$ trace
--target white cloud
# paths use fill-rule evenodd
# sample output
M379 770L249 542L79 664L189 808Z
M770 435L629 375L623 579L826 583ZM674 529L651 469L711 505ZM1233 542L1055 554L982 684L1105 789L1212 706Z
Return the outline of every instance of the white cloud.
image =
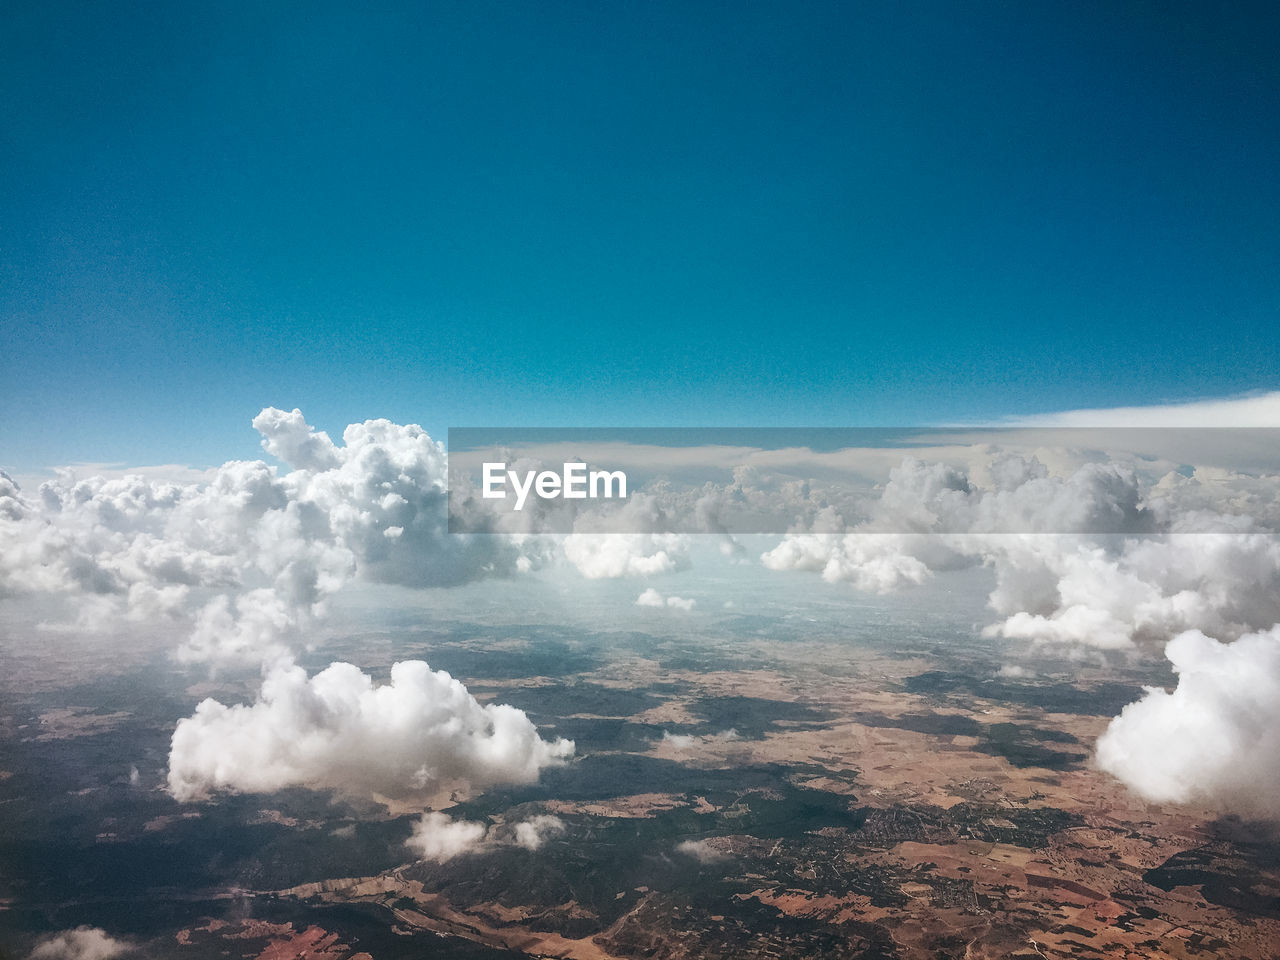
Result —
M647 588L638 596L634 605L650 607L665 607L665 601L662 595L654 588Z
M908 458L893 472L863 522L851 528L792 535L761 558L768 568L818 572L827 580L881 592L921 582L937 570L982 563L996 574L989 605L998 617L985 634L1035 644L1141 653L1161 647L1180 677L1173 693L1153 689L1114 720L1097 745L1097 763L1143 795L1160 802L1198 802L1247 815L1280 818L1280 520L1276 511L1280 478L1264 471L1247 474L1200 466L1173 472L1168 464L1083 462L1044 451L1058 466L1052 471L1041 461L988 448L987 464L928 464ZM1233 405L1171 408L1154 415L1156 423L1195 422L1195 415L1236 416L1226 422L1268 422L1280 393Z
M539 850L550 837L562 835L567 828L559 817L543 814L516 823L490 826L480 822L453 820L445 814L437 812L426 813L414 824L412 833L405 844L423 860L444 862L462 854L475 853L503 846L517 846L530 851Z
M30 955L31 960L113 960L128 953L133 948L128 943L113 938L100 928L81 926L74 929L61 932L41 939Z
M674 571L687 566L688 536L673 534L613 533L609 534L575 533L565 537L562 548L566 557L587 579L608 579L635 576L650 576Z
M650 576L674 571L688 566L689 536L666 532L670 521L658 498L649 494L635 493L622 504L579 516L574 522L574 532L564 537L561 547L565 558L587 579L607 579L636 576Z
M1122 650L1142 641L1161 642L1186 629L1202 629L1227 639L1280 621L1280 543L1270 531L1280 478L1235 475L1221 471L1147 479L1127 465L1086 463L1063 475L1051 475L1039 461L992 451L983 470L905 459L870 508L868 521L848 530L791 535L761 558L770 569L818 572L827 580L881 593L921 583L940 570L982 564L994 569L997 583L989 604L1002 619L988 628L987 634L1037 643ZM875 533L887 527L910 532Z
M685 750L700 745L712 745L735 742L741 739L736 729L731 728L712 735L674 734L669 731L663 731L662 742L667 743L679 750Z
M181 481L130 474L80 478L64 469L29 497L8 477L0 474L0 596L56 596L77 627L106 626L114 620L172 618L188 627L181 655L188 660L272 662L293 646L299 631L324 612L325 600L353 578L409 586L445 586L529 569L545 559L546 547L523 538L447 534L445 452L420 427L375 420L346 427L341 447L306 423L301 413L266 408L254 420L266 451L293 468L285 474L267 463L234 461Z
M342 465L337 449L326 432L315 430L307 424L300 410L296 409L289 413L275 408L266 408L253 420L253 426L263 437L261 442L264 449L275 458L296 468L316 472L323 472L336 469Z
M514 824L514 841L516 845L531 851L535 851L541 848L549 838L561 835L565 832L566 827L563 821L557 817L550 815L539 815L527 820Z
M767 568L778 571L793 570L819 573L826 582L846 582L865 592L886 593L905 586L922 584L931 574L928 565L904 549L904 538L898 535L880 534L818 534L789 535L776 547L762 555L761 561Z
M634 604L640 606L660 608L672 608L687 611L692 610L696 605L696 600L677 596L669 596L665 597L653 588L648 588L640 594Z
M414 825L412 834L405 844L422 860L443 862L465 853L476 852L484 843L488 829L485 823L453 820L443 813L431 812L426 814Z
M181 801L201 800L218 791L259 793L297 785L355 794L406 797L443 782L460 781L479 787L497 783L532 783L544 767L567 761L574 754L571 740L544 741L524 712L508 705L480 704L459 681L419 660L393 664L389 684L380 686L351 663L336 663L310 678L296 664L280 664L268 671L255 704L227 706L210 698L199 704L193 716L179 721L172 739L168 778L169 791Z
M1280 818L1280 626L1248 635L1226 644L1193 630L1170 640L1166 653L1179 677L1173 692L1151 687L1142 699L1126 707L1097 742L1097 764L1143 795L1157 802L1201 802L1242 815Z
M727 859L727 853L719 849L709 841L705 840L689 840L680 842L675 848L677 852L693 858L704 864L708 864Z

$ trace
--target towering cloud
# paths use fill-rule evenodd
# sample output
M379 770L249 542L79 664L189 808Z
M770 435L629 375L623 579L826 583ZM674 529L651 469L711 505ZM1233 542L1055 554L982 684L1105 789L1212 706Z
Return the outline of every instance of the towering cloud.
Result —
M265 462L229 462L212 472L207 482L169 483L136 478L76 480L66 471L29 498L5 475L0 480L0 595L54 594L65 607L85 606L99 621L112 612L138 620L167 616L189 625L181 656L191 660L269 662L281 657L334 591L353 578L412 586L450 585L526 569L542 559L541 546L520 538L447 534L445 451L419 427L375 420L347 427L341 447L307 424L300 413L267 408L253 420L266 451L293 469L283 474Z

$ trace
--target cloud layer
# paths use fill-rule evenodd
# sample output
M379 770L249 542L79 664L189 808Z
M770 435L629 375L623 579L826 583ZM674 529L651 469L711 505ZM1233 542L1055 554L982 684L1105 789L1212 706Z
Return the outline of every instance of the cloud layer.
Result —
M186 661L260 664L265 678L256 703L231 707L208 699L174 731L169 787L181 799L299 785L400 796L453 777L477 784L527 780L572 754L572 743L543 741L520 710L477 703L459 683L416 662L398 664L384 687L349 664L336 664L309 679L291 656L334 592L353 580L412 586L445 586L524 572L560 556L589 579L654 576L689 565L690 536L674 533L673 518L690 517L734 551L727 514L789 516L793 532L761 557L771 570L811 572L862 590L884 592L920 585L940 571L983 564L995 573L988 635L1022 643L1137 655L1164 649L1180 679L1174 692L1153 691L1118 718L1099 745L1098 764L1153 799L1203 802L1280 816L1275 754L1275 635L1280 613L1280 476L1101 450L1053 448L1033 426L1019 431L1022 447L1004 450L985 440L932 448L937 458L907 457L876 479L849 486L866 452L755 451L728 481L639 492L624 505L627 532L588 514L562 540L503 529L507 536L448 534L445 451L420 428L377 419L347 427L340 444L308 425L300 412L267 408L253 420L265 451L288 468L234 460L191 482L119 474L78 480L65 471L30 495L0 473L0 597L50 597L85 630L116 620L171 623ZM694 603L649 588L635 603L680 610ZM1271 424L1276 394L1231 407ZM1178 423L1222 409L1177 407L1153 421ZM797 454L825 478L820 484L797 474Z

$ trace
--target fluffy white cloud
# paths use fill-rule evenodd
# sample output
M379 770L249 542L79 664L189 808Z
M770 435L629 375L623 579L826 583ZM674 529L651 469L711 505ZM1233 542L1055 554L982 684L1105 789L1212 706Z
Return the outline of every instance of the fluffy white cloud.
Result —
M412 833L406 844L421 860L444 862L464 853L475 852L483 845L488 829L484 823L469 821L456 821L439 812L428 812L414 825Z
M531 851L539 850L549 838L561 835L566 831L566 825L557 817L545 814L536 816L528 820L516 823L513 828L514 844Z
M518 537L449 535L447 524L446 462L443 447L417 426L374 420L346 427L341 446L307 424L300 413L266 408L253 421L266 451L293 469L283 474L267 463L231 461L188 483L132 475L78 479L64 470L29 498L5 474L0 476L0 596L55 595L64 609L84 611L82 619L108 623L113 614L142 621L171 616L187 624L189 633L181 653L186 660L273 661L292 645L299 631L323 612L325 600L351 578L410 586L442 586L527 570L545 559L546 546Z
M503 846L518 846L531 851L539 850L549 838L564 834L566 827L562 820L552 815L540 815L512 824L488 825L479 822L454 820L442 813L430 812L425 814L414 824L412 833L405 843L422 860L443 862L465 853L474 853Z
M1153 481L1124 465L1086 463L1055 477L1037 460L994 453L981 471L909 459L893 472L863 524L841 530L839 518L826 520L833 532L794 534L761 557L770 569L818 572L829 582L847 582L862 590L885 592L925 582L935 571L982 563L994 570L997 582L989 604L1002 619L988 628L989 634L1039 643L1121 650L1142 641L1163 642L1185 629L1201 629L1226 639L1280 622L1280 547L1264 507L1274 504L1278 478L1213 474L1171 475Z
M82 926L65 931L43 938L37 945L30 955L31 960L113 960L126 954L132 949L128 943L113 938L100 928Z
M1161 646L1180 678L1173 693L1154 688L1114 720L1097 745L1097 764L1149 798L1166 802L1200 802L1247 815L1280 818L1280 528L1276 511L1280 478L1265 473L1243 474L1208 468L1146 476L1137 464L1086 463L1053 473L1037 458L1010 457L996 450L982 469L907 459L893 472L864 521L851 528L793 535L761 558L768 568L816 571L828 580L880 592L920 583L939 569L980 563L994 570L996 585L988 600L999 619L985 630L989 636L1065 647L1140 652ZM1247 407L1266 420L1276 395ZM1168 417L1186 418L1197 411L1176 408Z
M1173 692L1151 687L1142 699L1126 707L1097 742L1097 764L1149 799L1161 802L1201 802L1249 816L1280 818L1280 626L1244 636L1231 643L1223 643L1192 630L1170 640L1166 653L1179 677Z
M574 751L572 740L544 741L524 712L508 705L480 704L459 681L419 660L393 664L389 683L380 686L354 665L337 662L309 679L302 667L283 663L269 670L255 704L228 706L209 698L199 704L193 716L179 721L172 738L168 778L169 791L183 802L202 799L217 791L268 792L295 785L357 794L405 797L442 782L463 781L474 786L535 781L543 767L568 761Z
M671 519L655 495L636 493L621 505L577 517L573 533L563 538L562 549L564 556L587 579L599 579L657 575L688 567L689 536L666 532Z
M836 534L818 533L787 536L779 545L762 555L762 563L771 570L795 570L819 573L826 582L846 582L865 592L885 593L905 586L922 584L931 574L927 564L907 550L902 535L859 533Z
M262 447L275 458L296 468L317 472L324 472L341 467L341 460L333 443L326 432L315 430L307 424L300 410L296 409L289 413L275 408L266 408L253 420L253 426L262 436Z
M653 588L648 588L637 597L634 605L658 608L672 608L687 611L692 610L696 605L696 600L677 596L669 596L665 597Z
M615 533L610 534L577 533L566 536L563 545L564 555L588 579L619 578L633 576L648 576L670 572L687 566L688 536L675 534Z

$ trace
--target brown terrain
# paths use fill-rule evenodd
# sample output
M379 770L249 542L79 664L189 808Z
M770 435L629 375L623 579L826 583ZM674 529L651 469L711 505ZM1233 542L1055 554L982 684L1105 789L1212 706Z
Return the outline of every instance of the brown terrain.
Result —
M580 903L534 885L480 885L454 876L460 863L409 865L372 877L327 880L276 891L276 896L306 903L379 905L400 929L432 931L523 954L589 960L606 958L739 956L746 941L758 944L758 956L964 957L1267 958L1280 954L1280 870L1231 852L1227 824L1211 811L1150 805L1089 765L1090 746L1108 718L966 692L903 690L902 683L928 670L924 661L886 659L862 663L857 676L824 676L819 665L809 669L671 672L635 658L583 678L610 689L646 690L651 682L677 683L684 691L628 718L644 724L689 724L706 698L738 697L825 710L822 722L779 720L759 738L705 734L654 738L644 756L700 770L779 769L799 796L825 795L832 809L857 811L856 823L808 828L751 825L754 802L783 800L778 788L747 788L734 798L648 785L648 789L580 800L549 798L536 806L570 820L566 846L627 821L654 820L679 813L698 829L696 856L685 857L716 891L704 896L654 885L623 886ZM1220 850L1207 897L1204 883L1158 870L1180 854ZM626 908L600 910L611 899ZM1078 686L1087 698L1089 677Z

